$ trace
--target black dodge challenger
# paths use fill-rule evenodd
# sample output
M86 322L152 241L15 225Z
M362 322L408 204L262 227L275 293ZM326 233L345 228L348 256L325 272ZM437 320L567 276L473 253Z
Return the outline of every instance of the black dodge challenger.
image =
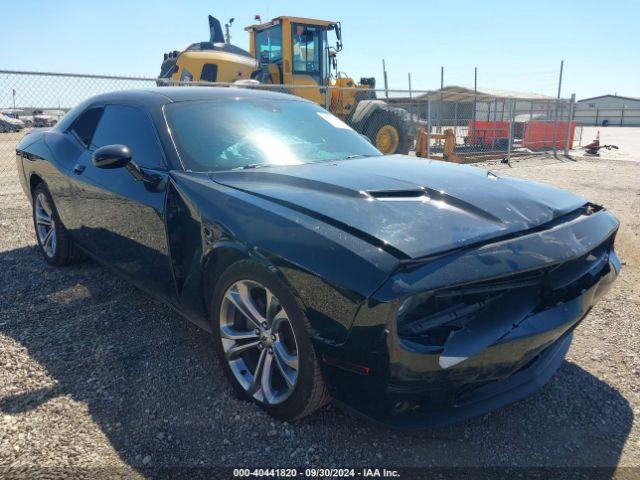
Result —
M17 165L24 190L32 204L37 241L47 263L62 266L90 255L211 333L223 368L234 390L280 419L293 420L313 412L330 400L358 414L398 428L424 428L472 417L524 397L543 385L562 363L576 327L616 278L621 267L613 246L619 223L610 212L575 195L549 186L500 176L479 168L397 155L384 157L368 141L320 107L297 97L248 89L182 87L119 92L93 97L71 110L55 127L29 132L17 147Z

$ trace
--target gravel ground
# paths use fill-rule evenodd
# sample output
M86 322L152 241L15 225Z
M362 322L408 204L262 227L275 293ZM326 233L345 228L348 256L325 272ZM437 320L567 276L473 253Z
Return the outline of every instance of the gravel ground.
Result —
M578 329L566 362L546 386L529 398L476 419L446 428L416 433L397 432L369 425L331 406L294 424L280 423L232 395L212 350L210 336L92 262L68 268L47 267L36 250L29 209L23 200L3 199L0 215L0 477L22 473L78 476L78 472L90 472L92 476L137 478L159 467L256 466L462 466L508 466L603 467L605 476L617 471L640 476L640 430L637 418L640 413L640 256L638 245L640 198L640 163L594 160L562 163L537 159L514 161L514 168L494 165L503 174L546 181L584 195L614 212L623 223L616 244L625 267L616 285Z

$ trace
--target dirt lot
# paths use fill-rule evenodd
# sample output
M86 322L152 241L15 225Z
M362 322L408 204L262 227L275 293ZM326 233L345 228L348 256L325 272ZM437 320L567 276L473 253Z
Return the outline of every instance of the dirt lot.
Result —
M563 163L553 160L536 159L516 161L512 169L495 164L499 173L549 182L581 194L613 211L622 222L616 245L625 267L615 287L577 330L568 358L551 381L530 398L476 419L447 428L416 433L396 432L368 425L345 414L331 406L293 425L276 422L252 405L234 399L213 354L209 336L94 263L59 269L47 266L36 250L29 208L21 197L0 195L0 476L49 473L53 476L144 476L165 467L252 466L497 466L600 467L600 470L581 470L587 476L610 477L614 471L629 478L640 476L640 290L639 216L640 206L640 163L603 160L585 160ZM553 476L570 474L559 470Z
M601 158L615 160L640 161L640 128L636 127L583 127L582 132L581 145L584 146L590 143L595 139L598 132L600 132L600 145L615 145L619 147L618 149L600 149ZM582 155L584 151L576 149L574 154Z

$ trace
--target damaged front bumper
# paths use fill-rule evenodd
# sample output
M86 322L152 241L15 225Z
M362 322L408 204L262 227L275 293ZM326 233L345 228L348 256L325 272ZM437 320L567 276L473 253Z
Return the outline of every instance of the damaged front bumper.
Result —
M322 351L324 377L334 400L356 413L395 427L409 429L439 426L476 416L525 397L547 382L560 365L570 344L573 330L596 302L610 287L620 271L620 263L612 246L619 223L608 211L586 208L538 231L473 248L469 248L406 267L390 278L358 313L346 343L339 346L317 345Z

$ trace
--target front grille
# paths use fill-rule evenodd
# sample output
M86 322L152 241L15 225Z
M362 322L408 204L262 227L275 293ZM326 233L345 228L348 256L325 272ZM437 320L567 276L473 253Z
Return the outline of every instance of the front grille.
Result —
M515 326L530 315L538 313L556 305L573 299L598 282L600 278L609 272L609 252L612 241L607 241L581 257L555 266L496 279L451 287L414 296L409 307L398 316L397 327L399 337L407 343L429 353L440 353L452 334L471 325L478 329L478 320L487 323Z

